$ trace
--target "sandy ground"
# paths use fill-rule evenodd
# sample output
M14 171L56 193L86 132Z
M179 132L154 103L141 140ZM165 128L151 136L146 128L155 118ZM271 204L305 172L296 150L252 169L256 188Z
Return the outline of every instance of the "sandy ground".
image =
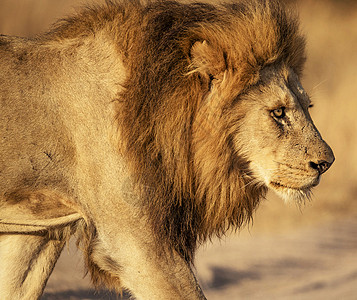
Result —
M200 252L197 264L198 274L208 299L255 299L288 299L293 300L306 299L357 299L357 217L341 221L282 234L254 235L230 239L228 243L223 245L215 244Z
M202 247L198 254L196 262L197 275L208 299L212 300L227 299L245 299L258 300L262 299L323 300L357 299L357 216L341 220L281 233L254 233L246 231L229 237L224 241L215 241L211 244ZM64 252L57 264L56 268L49 281L43 299L49 300L106 299L117 299L114 294L92 291L88 277L84 278L80 253L71 245L69 249Z
M258 210L253 226L238 233L230 235L222 241L215 240L210 244L205 245L199 250L196 261L197 275L208 299L235 299L342 300L357 299L357 124L357 9L355 1L323 1L301 0L296 2L301 18L302 29L307 35L308 58L303 84L310 94L315 105L312 111L312 116L321 133L334 150L336 161L331 169L323 178L315 193L313 202L307 205L302 211L294 205L287 205L270 193ZM85 2L100 2L96 0L83 1L79 0L0 0L0 33L31 36L44 30L56 19L74 11L72 7ZM42 299L70 300L81 299L118 299L115 295L108 292L94 292L90 284L88 275L84 278L83 263L72 242L62 255L49 281Z
M273 201L277 202L272 204L279 207L279 201L273 197L261 206L261 223L257 220L256 224L239 232L228 236L222 240L216 240L201 247L198 253L196 261L196 274L208 299L212 300L229 299L247 299L256 300L260 299L295 300L342 300L357 299L357 214L338 220L317 222L307 225L291 224L279 229L272 226L272 222L265 218L274 214L263 209ZM49 300L106 299L117 299L115 295L107 292L95 292L91 288L88 276L84 277L83 264L80 253L72 243L63 253L47 285L43 299ZM286 210L297 210L292 205Z

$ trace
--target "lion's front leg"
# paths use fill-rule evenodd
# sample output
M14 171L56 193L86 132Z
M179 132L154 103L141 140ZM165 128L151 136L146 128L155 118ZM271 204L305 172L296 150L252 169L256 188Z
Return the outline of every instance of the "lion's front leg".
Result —
M117 225L114 229L108 230L109 226L106 222L110 222L109 217L100 219L103 221L96 225L97 236L90 247L89 268L95 266L93 276L104 276L100 280L94 279L98 282L105 282L110 286L114 278L119 279L113 284L119 284L125 289L129 290L136 299L146 299L155 300L206 299L189 265L175 252L160 251L149 226L147 226L146 222L127 213L126 213L124 218L116 219ZM97 267L100 269L98 273Z

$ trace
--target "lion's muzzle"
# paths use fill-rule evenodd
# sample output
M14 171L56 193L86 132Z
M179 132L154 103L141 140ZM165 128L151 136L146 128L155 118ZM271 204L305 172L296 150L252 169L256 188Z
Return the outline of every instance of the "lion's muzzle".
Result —
M309 167L317 171L319 175L321 175L327 171L331 166L333 163L335 159L332 149L328 146L326 142L323 141L323 146L320 148L323 148L323 152L319 148L318 154L314 162L313 160L309 162Z

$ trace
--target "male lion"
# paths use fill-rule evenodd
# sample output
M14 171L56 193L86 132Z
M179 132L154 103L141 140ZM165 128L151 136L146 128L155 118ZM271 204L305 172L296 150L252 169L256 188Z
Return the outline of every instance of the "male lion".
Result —
M221 235L230 228L238 228L250 219L262 196L269 187L285 198L303 200L334 160L333 152L320 136L309 115L310 99L299 83L305 57L304 39L299 32L297 19L275 1L241 1L216 6L202 3L182 4L172 1L160 1L143 4L138 1L127 0L86 10L74 17L60 22L50 32L32 39L1 36L0 41L0 232L0 299L35 299L39 297L62 249L71 234L77 233L93 282L116 290L127 289L138 299L205 299L191 269L196 246L213 235Z

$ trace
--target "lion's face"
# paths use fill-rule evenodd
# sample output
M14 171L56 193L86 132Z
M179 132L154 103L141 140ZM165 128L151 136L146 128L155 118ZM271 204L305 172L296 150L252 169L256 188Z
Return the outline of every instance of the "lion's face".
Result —
M237 111L237 116L241 121L239 128L234 135L234 146L237 152L244 154L249 162L249 169L255 179L261 182L284 198L301 200L309 196L310 189L318 184L321 176L333 163L334 157L332 150L323 139L314 125L309 113L310 100L293 71L285 69L278 69L268 68L261 73L259 83L239 98L232 112Z

